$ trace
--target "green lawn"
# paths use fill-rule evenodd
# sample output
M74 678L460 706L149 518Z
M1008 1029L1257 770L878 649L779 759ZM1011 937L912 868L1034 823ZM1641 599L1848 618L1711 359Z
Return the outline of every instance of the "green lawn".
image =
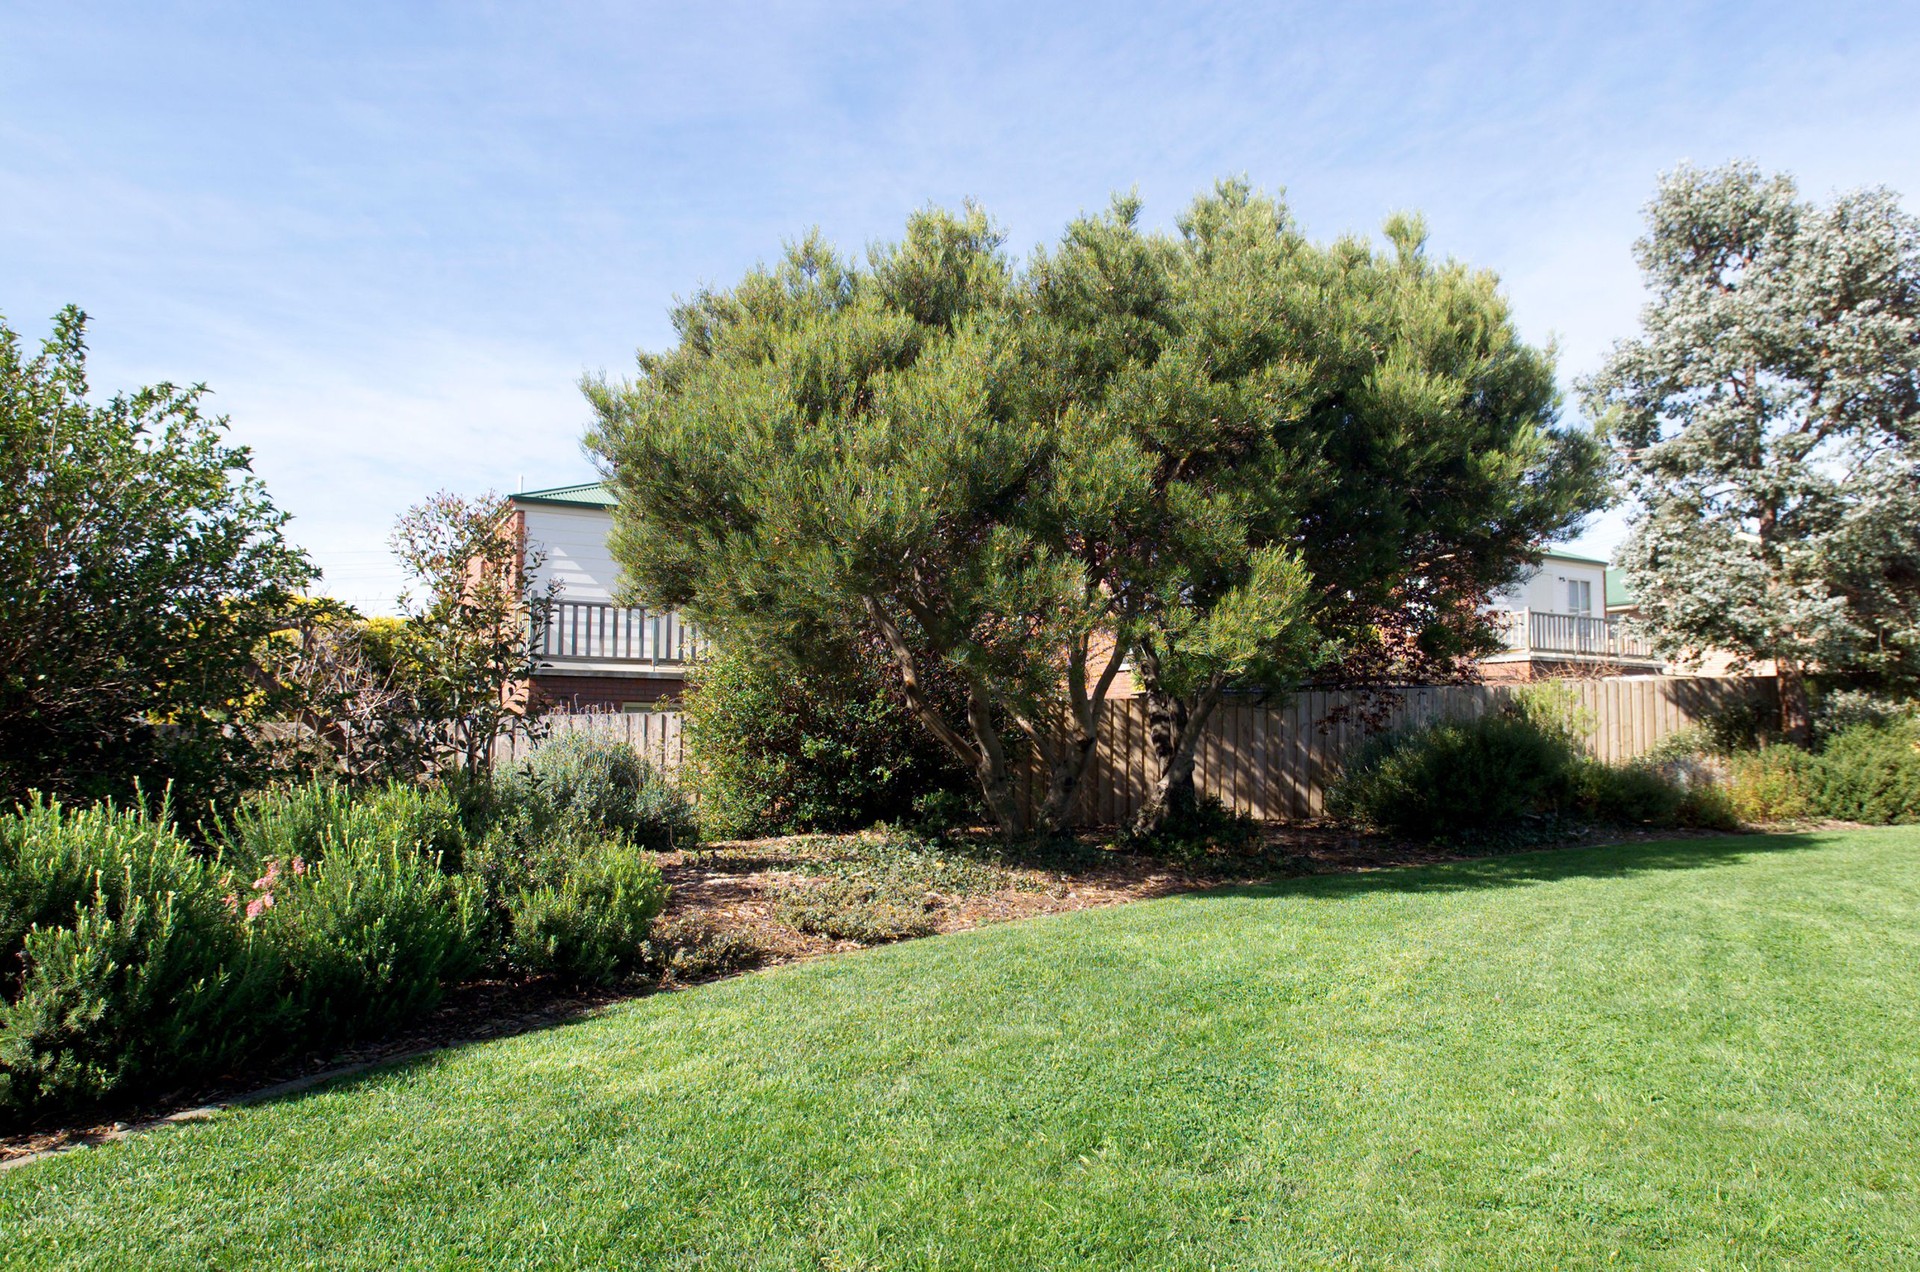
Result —
M1920 1267L1920 830L1902 828L1581 850L1198 895L930 939L645 1000L573 1026L469 1049L225 1117L35 1164L0 1176L0 1260L9 1266L382 1266L879 1267Z

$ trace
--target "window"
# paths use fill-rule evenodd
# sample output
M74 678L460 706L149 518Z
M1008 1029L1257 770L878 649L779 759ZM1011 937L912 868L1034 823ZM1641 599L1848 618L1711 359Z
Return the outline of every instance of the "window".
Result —
M1592 611L1592 586L1590 581L1569 579L1567 583L1567 612L1576 615L1590 615Z

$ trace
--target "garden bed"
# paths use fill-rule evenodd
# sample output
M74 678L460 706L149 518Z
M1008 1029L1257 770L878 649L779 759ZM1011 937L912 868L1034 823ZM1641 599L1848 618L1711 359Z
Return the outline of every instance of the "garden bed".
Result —
M810 960L905 938L1107 906L1281 875L1335 874L1443 863L1485 855L1485 850L1405 841L1330 824L1270 826L1251 852L1181 863L1115 850L1094 834L1028 854L1004 853L987 837L950 839L935 852L903 850L881 835L801 836L734 842L656 856L673 894L656 927L657 977L623 991L583 989L546 979L483 980L456 987L436 1009L399 1033L269 1070L231 1075L217 1083L0 1138L0 1167L26 1156L112 1139L196 1110L244 1101L250 1092L444 1048L542 1029L590 1015L609 1004L768 966ZM1537 847L1683 837L1671 831L1622 832L1572 828ZM908 929L872 930L874 903Z

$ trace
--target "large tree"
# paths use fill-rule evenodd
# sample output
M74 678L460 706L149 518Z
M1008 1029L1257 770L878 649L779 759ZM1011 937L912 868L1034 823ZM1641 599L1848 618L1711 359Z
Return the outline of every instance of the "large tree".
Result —
M1021 409L1018 285L997 233L977 209L914 215L901 242L872 249L863 265L837 255L814 236L792 247L774 269L753 271L731 290L702 292L673 312L679 345L664 354L642 354L634 381L585 385L600 420L589 442L606 461L619 494L614 546L631 592L650 603L682 606L718 640L743 643L804 666L814 649L844 648L846 631L870 632L888 652L915 715L976 775L986 807L1009 834L1030 825L1018 785L1020 751L1033 755L1047 784L1031 823L1050 830L1065 825L1090 760L1100 711L1125 651L1100 637L1113 627L1111 595L1068 545L1099 536L1143 488L1139 469L1113 457L1096 430L1074 433L1072 420L1036 417ZM927 685L937 664L966 685L965 719L950 719Z
M1213 712L1234 691L1286 692L1311 676L1373 684L1454 664L1485 647L1479 603L1596 505L1602 495L1597 448L1586 434L1558 426L1551 358L1521 341L1490 274L1428 260L1417 220L1395 219L1384 254L1350 238L1323 247L1305 240L1279 202L1232 181L1193 202L1171 236L1141 232L1133 200L1073 225L1059 251L1032 269L1034 383L1047 389L1054 411L1096 415L1148 471L1148 494L1114 542L1089 544L1111 585L1145 695L1158 774L1140 827L1159 830L1192 807L1195 746Z
M1687 657L1713 648L1777 665L1784 727L1799 742L1811 738L1805 679L1809 669L1911 679L1920 650L1920 226L1887 190L1862 190L1820 205L1800 200L1791 179L1738 164L1715 170L1683 168L1662 179L1635 251L1652 295L1639 337L1616 345L1604 368L1581 387L1611 441L1636 510L1621 559L1646 624L1666 649Z
M0 322L0 629L0 801L12 801L30 787L78 798L125 794L143 777L152 793L171 777L181 782L180 802L199 803L257 767L249 723L271 708L254 656L314 571L282 535L286 520L251 473L247 449L225 444L226 419L201 413L202 389L161 385L91 401L85 363L85 316L71 307L57 317L40 353L28 356L16 334Z

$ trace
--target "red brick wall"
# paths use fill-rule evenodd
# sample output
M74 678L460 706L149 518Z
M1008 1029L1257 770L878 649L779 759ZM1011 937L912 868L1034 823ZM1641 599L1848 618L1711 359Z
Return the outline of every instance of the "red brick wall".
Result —
M679 699L684 691L684 679L676 677L615 677L538 674L532 679L541 704L550 709L573 710L620 710L627 703L653 703Z

